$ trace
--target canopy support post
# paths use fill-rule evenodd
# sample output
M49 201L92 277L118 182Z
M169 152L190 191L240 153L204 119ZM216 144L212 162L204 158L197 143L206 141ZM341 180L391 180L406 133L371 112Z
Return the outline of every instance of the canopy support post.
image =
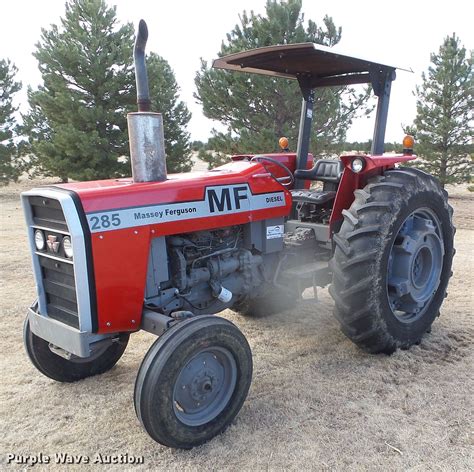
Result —
M371 151L371 155L382 155L384 152L384 144L388 113L390 95L392 82L395 78L395 72L392 68L388 70L379 70L370 72L372 85L375 94L378 98L376 117Z
M303 97L300 119L299 131L297 147L297 156L296 169L306 169L308 156L311 133L314 101L314 89L310 86L311 77L298 78L298 80ZM304 180L300 179L295 179L294 189L304 189Z

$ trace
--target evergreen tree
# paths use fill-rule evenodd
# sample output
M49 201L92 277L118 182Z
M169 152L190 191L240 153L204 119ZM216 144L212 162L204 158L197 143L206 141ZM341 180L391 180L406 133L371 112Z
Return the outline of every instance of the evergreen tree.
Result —
M288 136L292 150L296 148L302 94L296 81L242 73L235 73L212 69L203 61L195 79L198 92L195 97L202 104L205 116L222 122L227 128L227 133L213 132L213 149L222 155L236 153L269 152L276 150L279 136ZM253 48L279 44L310 42L331 46L339 42L342 28L337 28L331 18L326 16L321 27L310 19L305 27L301 0L267 0L265 16L244 12L240 17L240 22L227 36L227 41L222 43L219 57ZM344 141L346 132L357 110L364 106L368 93L357 93L350 87L334 87L316 90L314 120L311 149L316 154L330 153L333 146ZM214 165L217 161L214 154L211 159Z
M118 176L128 172L128 164L117 159L128 154L126 113L133 103L130 81L133 34L132 25L118 26L115 8L109 8L103 0L72 0L66 3L65 17L61 19L61 28L53 24L49 30L43 29L40 42L36 46L35 57L38 61L44 84L36 91L29 90L28 95L31 111L25 118L25 129L30 141L30 152L35 157L34 164L41 173L60 177L64 182L69 178L84 180Z
M431 58L432 65L428 69L427 74L422 74L423 84L416 89L417 101L417 114L414 124L414 131L418 145L414 149L420 158L414 164L439 178L442 184L462 182L468 180L472 174L473 164L472 148L473 130L472 126L474 102L473 52L468 56L465 48L460 46L460 41L454 33L451 37L446 37L437 54L432 53Z
M28 151L33 157L34 173L58 176L65 182L69 178L85 180L116 177L130 174L128 138L126 112L137 110L132 53L134 33L132 24L120 25L116 17L116 8L107 6L104 0L71 0L66 3L65 17L61 20L61 27L54 25L48 30L44 29L34 55L38 61L44 84L35 91L29 90L28 94L31 110L25 118L24 134L28 135L29 143ZM182 128L189 120L189 114L184 104L177 102L176 95L178 89L173 74L166 61L152 54L149 74L152 100L157 110L164 114L167 150L170 157L168 168L186 169L188 135Z
M15 65L11 63L8 59L0 59L0 184L7 184L9 181L18 179L21 169L16 158L16 147L13 141L15 130L15 122L14 113L18 110L13 104L13 95L21 89L21 83L16 81L14 77L18 71Z
M179 89L173 72L168 62L153 52L147 58L148 73L150 92L150 96L152 100L151 109L163 114L163 123L167 164L167 168L168 172L183 172L190 171L192 166L190 155L191 146L189 133L186 131L186 127L189 122L191 115L184 102L179 101L178 95Z

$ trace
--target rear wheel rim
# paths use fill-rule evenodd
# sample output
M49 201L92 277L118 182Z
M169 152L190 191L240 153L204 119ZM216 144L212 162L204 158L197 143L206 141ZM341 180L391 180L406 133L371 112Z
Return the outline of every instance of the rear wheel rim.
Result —
M199 426L210 422L222 412L228 404L236 387L237 379L237 365L234 357L228 349L221 347L212 347L199 350L186 364L178 374L173 393L173 407L175 415L180 421L188 426Z
M404 221L400 227L391 249L387 273L387 288L389 304L393 314L398 320L404 323L412 323L421 318L426 311L437 291L440 281L442 270L444 254L444 247L440 221L432 210L428 208L420 208L409 215Z

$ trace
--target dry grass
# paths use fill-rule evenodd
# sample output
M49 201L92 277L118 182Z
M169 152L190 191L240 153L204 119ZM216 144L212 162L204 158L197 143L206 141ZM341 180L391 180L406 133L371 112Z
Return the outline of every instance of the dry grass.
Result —
M350 469L473 470L472 448L473 330L473 196L463 192L452 200L459 216L456 244L455 272L441 316L419 346L387 356L373 356L363 353L342 335L332 315L332 302L326 290L320 290L320 303L305 301L293 312L258 320L243 319L228 310L224 315L238 324L249 340L253 351L255 371L249 397L235 422L224 434L205 445L190 451L174 451L154 443L141 428L133 410L132 399L134 380L142 358L154 337L145 333L134 335L123 358L114 369L104 375L68 385L55 383L38 373L27 359L22 347L22 325L26 307L36 297L18 194L20 190L31 187L31 181L1 189L1 314L2 380L0 389L1 425L0 469L5 468L6 453L30 454L66 452L85 455L126 453L144 456L145 465L125 468L135 470L271 470ZM102 469L117 470L117 466L102 466Z

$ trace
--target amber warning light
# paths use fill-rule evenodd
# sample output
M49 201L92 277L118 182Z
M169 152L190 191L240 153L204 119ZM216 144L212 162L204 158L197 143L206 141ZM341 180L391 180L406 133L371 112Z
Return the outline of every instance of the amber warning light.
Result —
M281 137L279 140L279 144L280 148L284 151L288 151L289 142L287 138L285 137Z
M403 139L403 153L406 154L410 155L413 154L414 140L413 136L409 135L406 135Z

